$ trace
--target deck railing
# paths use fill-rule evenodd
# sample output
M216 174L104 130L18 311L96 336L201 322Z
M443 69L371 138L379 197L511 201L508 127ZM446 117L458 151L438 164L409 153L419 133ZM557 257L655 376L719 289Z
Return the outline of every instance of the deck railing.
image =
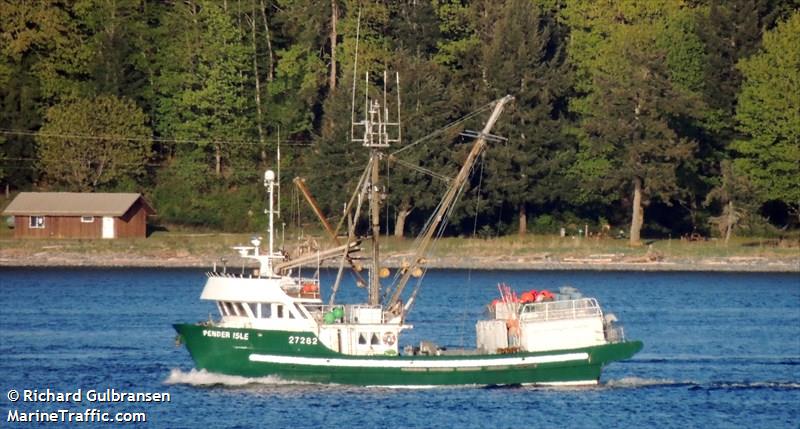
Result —
M306 309L320 322L324 320L324 314L332 312L336 309L341 309L343 317L335 319L337 323L358 324L383 324L387 322L386 314L382 311L380 306L344 304L326 305L328 304L305 304ZM373 310L372 314L367 314L361 310ZM374 310L380 311L379 316L374 313L378 312ZM363 320L366 315L368 320ZM358 319L361 315L361 320Z
M572 300L563 300L535 303L524 304L520 311L520 321L544 321L572 319L594 317L602 317L602 312L596 299L592 298L583 298Z

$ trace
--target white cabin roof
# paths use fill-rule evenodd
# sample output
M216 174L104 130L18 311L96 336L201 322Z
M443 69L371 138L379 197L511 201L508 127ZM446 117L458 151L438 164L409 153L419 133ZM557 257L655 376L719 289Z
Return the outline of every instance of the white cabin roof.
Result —
M253 278L235 277L211 276L207 281L201 295L201 299L205 300L243 302L274 302L297 301L287 295L281 286L295 285L295 281L288 277L272 278L263 278L257 277Z

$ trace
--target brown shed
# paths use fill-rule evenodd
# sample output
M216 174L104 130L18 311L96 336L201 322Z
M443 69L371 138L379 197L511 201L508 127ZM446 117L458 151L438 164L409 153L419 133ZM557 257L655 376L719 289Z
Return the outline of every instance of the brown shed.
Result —
M154 210L139 193L111 193L21 192L6 208L2 214L15 216L15 238L101 238L146 237L146 215L154 214Z

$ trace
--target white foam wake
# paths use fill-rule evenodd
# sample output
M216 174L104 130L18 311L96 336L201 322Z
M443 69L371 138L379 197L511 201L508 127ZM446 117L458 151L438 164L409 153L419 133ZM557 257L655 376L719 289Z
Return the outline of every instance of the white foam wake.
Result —
M220 386L239 387L251 385L281 385L304 384L304 383L284 380L278 377L273 376L257 377L246 377L211 373L204 370L191 369L190 371L186 372L174 367L170 372L169 376L163 382L168 385L183 384L195 386Z
M709 381L705 382L689 381L678 381L667 379L663 379L632 377L624 377L617 380L609 380L602 383L603 386L611 388L628 388L651 387L684 387L704 389L785 389L793 390L800 388L800 383L793 381L757 381L753 382L745 381Z
M617 380L608 380L602 383L605 387L626 388L646 387L653 386L660 386L681 385L688 384L685 382L679 382L669 379L646 378L636 377L624 377Z

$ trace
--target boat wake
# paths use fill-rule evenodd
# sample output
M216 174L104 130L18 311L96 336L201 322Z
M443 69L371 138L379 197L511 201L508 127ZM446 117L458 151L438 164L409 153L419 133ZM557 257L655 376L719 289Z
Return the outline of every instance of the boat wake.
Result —
M664 379L633 377L624 377L617 380L609 380L601 383L601 386L611 388L638 388L642 387L665 386L679 387L682 386L690 386L694 383L686 382L679 382L668 379Z
M625 363L632 364L663 364L661 363L682 365L689 364L707 364L711 363L717 365L740 365L744 363L751 365L778 365L793 366L800 365L800 358L792 356L722 356L700 355L678 355L674 356L643 356L629 360Z
M170 372L169 376L164 380L164 384L171 385L181 384L202 387L214 387L218 386L229 387L245 387L257 385L279 386L286 385L294 385L309 384L304 382L288 381L275 376L257 377L248 377L228 375L212 373L202 370L192 369L187 372L177 368L173 368Z
M712 381L706 382L684 381L678 381L667 379L663 379L632 377L624 377L617 380L609 380L602 383L601 387L616 389L635 388L667 387L678 388L687 388L690 390L746 390L763 389L786 390L800 390L800 382L790 381L762 381L754 382Z

